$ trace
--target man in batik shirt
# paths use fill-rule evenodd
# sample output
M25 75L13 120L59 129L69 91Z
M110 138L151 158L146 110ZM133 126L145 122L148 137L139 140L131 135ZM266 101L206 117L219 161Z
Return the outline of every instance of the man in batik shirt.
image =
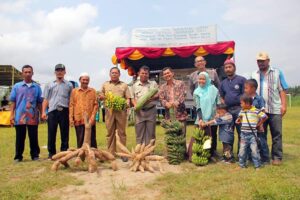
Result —
M186 125L187 115L185 103L186 91L185 85L183 81L177 80L174 79L174 74L173 70L169 67L167 67L162 70L164 80L167 82L160 86L159 94L159 98L162 105L164 107L166 112L165 117L166 119L170 119L170 108L174 108L175 115L176 119L183 123L184 125L183 133L185 136L186 132Z

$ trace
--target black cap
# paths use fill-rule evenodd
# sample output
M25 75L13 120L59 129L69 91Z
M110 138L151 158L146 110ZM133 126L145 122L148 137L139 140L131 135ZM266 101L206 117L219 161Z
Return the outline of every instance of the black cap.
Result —
M62 64L58 64L55 66L55 70L61 69L65 70L65 66Z

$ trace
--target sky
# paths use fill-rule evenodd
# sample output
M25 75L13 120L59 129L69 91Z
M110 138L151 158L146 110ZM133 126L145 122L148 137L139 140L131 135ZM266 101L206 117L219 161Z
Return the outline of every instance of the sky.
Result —
M171 1L161 0L129 0L125 1L119 0L53 0L49 1L39 0L0 0L0 65L12 65L19 69L27 63L34 67L34 79L43 84L55 79L54 72L54 66L59 63L63 63L67 70L66 78L72 80L78 80L79 75L83 72L89 72L91 79L90 85L98 90L103 82L109 79L109 69L113 66L111 59L116 47L130 46L131 29L138 28L187 26L218 25L218 41L234 40L236 44L235 49L235 58L238 74L248 77L257 67L255 56L260 51L265 51L269 53L271 61L271 66L281 68L290 86L300 85L298 75L299 61L297 57L297 53L300 46L300 0L241 0L237 1L233 0L175 0ZM125 71L121 71L121 80L129 82L130 78Z

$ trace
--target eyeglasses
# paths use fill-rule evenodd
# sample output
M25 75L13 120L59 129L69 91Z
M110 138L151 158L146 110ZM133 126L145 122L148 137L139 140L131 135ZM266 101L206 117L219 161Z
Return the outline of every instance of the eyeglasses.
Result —
M195 61L195 63L201 62L205 62L205 60L199 60Z

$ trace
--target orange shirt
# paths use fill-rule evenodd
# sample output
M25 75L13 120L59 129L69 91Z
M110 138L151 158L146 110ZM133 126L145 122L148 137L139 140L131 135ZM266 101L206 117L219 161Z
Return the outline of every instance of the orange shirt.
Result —
M74 89L73 89L71 94L69 108L69 117L70 123L74 123L75 126L84 124L84 113L86 112L88 115L89 119L95 119L95 117L98 107L97 97L95 89L91 88L84 89L80 88L76 88Z

